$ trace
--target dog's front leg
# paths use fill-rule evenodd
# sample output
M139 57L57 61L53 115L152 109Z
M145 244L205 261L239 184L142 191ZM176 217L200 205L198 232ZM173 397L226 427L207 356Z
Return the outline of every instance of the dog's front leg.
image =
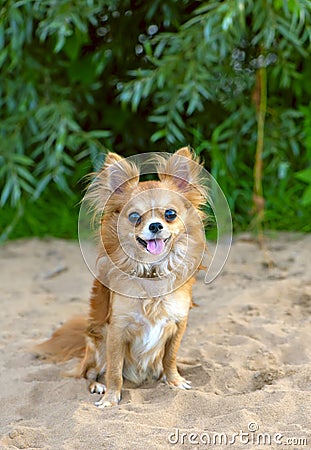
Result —
M106 347L107 366L106 373L106 384L107 390L101 400L94 404L100 408L117 405L121 398L121 392L123 381L123 375L122 377L125 351L125 344L120 329L116 327L113 323L108 325Z
M184 333L186 328L187 322L187 317L177 324L177 329L176 333L167 340L165 347L165 351L163 359L163 370L164 374L163 378L167 384L173 387L177 387L183 389L191 389L191 382L182 377L178 372L177 367L177 353Z

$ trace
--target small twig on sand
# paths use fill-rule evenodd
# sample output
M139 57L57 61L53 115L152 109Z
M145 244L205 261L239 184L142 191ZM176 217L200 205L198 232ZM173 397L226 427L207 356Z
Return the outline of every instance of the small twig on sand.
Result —
M64 272L68 270L68 267L64 265L61 265L49 271L45 274L44 274L43 278L46 279L50 279L55 277Z

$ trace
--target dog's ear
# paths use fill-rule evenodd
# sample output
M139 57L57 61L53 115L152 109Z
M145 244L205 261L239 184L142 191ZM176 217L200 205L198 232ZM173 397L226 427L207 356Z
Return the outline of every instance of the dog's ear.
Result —
M202 168L197 158L191 150L190 147L183 147L178 150L171 156L167 159L160 157L158 160L158 175L160 180L163 181L170 180L175 184L180 191L187 191L193 188L197 188L201 186L202 182L201 178Z
M106 205L108 200L113 193L122 194L127 187L135 187L139 181L139 168L134 164L129 162L115 153L109 152L106 157L103 167L98 173L94 173L89 176L93 178L87 192L85 198L88 202L90 209L95 211L94 220L97 212L102 212Z
M128 162L127 159L121 157L115 153L109 152L106 157L103 169L99 175L101 179L105 179L108 189L112 192L122 193L126 186L134 187L138 184L139 180L139 170L137 166L131 162Z
M190 147L191 146L186 146L188 147L183 147L178 150L173 154L181 156L186 157L189 159L195 160L197 159L194 154Z
M158 175L161 182L168 183L171 187L177 189L181 193L198 209L206 203L208 196L208 189L206 175L204 175L203 168L198 159L190 148L191 147L182 147L167 159L161 156L157 158Z

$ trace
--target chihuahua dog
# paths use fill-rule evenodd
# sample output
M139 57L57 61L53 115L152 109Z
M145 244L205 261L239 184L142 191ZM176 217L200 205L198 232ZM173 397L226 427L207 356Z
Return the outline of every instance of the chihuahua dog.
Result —
M191 383L180 375L177 368L177 354L187 323L189 310L192 306L192 289L195 273L200 267L205 246L205 239L203 223L205 218L203 207L206 202L207 191L201 176L201 167L193 153L187 146L167 157L157 155L156 166L159 180L141 181L139 167L114 153L108 153L103 168L97 175L88 195L100 216L98 262L98 272L94 281L90 299L89 318L75 318L67 322L46 341L38 346L38 353L59 361L80 356L81 362L73 375L88 379L90 393L104 394L96 405L101 408L119 404L124 377L138 385L149 378L162 379L170 386L183 389L191 389Z

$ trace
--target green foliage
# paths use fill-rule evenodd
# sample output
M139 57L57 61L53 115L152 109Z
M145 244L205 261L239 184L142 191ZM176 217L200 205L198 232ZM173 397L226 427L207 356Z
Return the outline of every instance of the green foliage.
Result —
M162 127L152 139L158 140L164 137L173 143L184 142L186 118L192 117L194 112L203 112L211 102L220 103L231 112L244 104L246 94L248 99L255 84L256 70L260 66L271 67L270 79L272 84L277 84L277 89L290 87L293 82L300 77L296 62L309 55L311 34L311 1L301 2L249 1L236 0L223 2L215 1L207 2L193 12L195 16L182 25L177 33L162 33L146 46L146 53L154 67L147 70L138 69L131 72L135 79L127 84L121 94L121 100L131 103L134 111L143 99L152 96L155 113L148 118ZM249 114L253 113L251 104Z
M167 141L176 146L188 141L204 156L212 172L224 190L234 214L234 221L237 228L244 228L247 224L253 201L253 172L257 135L257 117L261 92L258 85L258 74L261 67L266 68L268 83L268 107L266 117L264 143L264 194L267 200L267 225L276 228L301 228L311 230L308 218L310 214L308 187L301 199L304 178L295 175L296 171L311 164L311 152L307 151L310 126L303 126L303 119L310 122L310 85L306 73L310 74L311 16L311 1L284 2L260 0L252 1L229 0L223 2L215 1L205 2L194 11L193 16L182 25L177 32L159 34L145 47L146 54L152 66L146 70L138 69L132 72L133 79L126 84L120 96L123 102L131 104L133 112L151 98L152 110L148 120L156 124L156 130L150 139L154 142ZM285 204L293 210L298 220L286 220Z
M127 0L9 0L2 4L0 11L0 205L1 209L0 234L5 239L11 231L13 236L50 233L74 237L72 222L74 207L72 201L81 196L81 180L86 173L98 167L103 153L109 148L125 156L146 151L173 150L180 145L190 144L204 157L207 167L222 186L231 207L236 229L246 229L251 219L254 157L257 137L258 69L266 66L268 85L268 99L264 145L264 195L266 199L266 227L311 230L310 220L311 108L310 98L311 56L311 0L232 0L203 2L184 0L131 1ZM42 219L35 218L49 217L50 232ZM69 211L67 221L65 209Z
M310 207L311 203L311 167L309 167L299 171L295 174L297 179L307 184L302 197L301 201L302 205L306 207ZM306 152L307 152L309 163L311 160L311 102L308 107L301 107L301 111L304 117L303 126L304 131Z
M69 196L64 193L60 193L57 189L51 187L35 202L29 202L26 207L23 203L19 205L19 209L6 208L2 210L0 217L0 230L2 230L3 240L9 237L11 232L14 238L21 238L27 236L35 236L39 237L52 236L70 239L77 239L77 228L80 196L76 195Z
M87 114L87 110L78 110L73 91L64 77L64 60L56 55L63 47L66 39L74 33L87 33L88 22L92 22L100 7L92 2L77 2L76 9L71 13L72 2L66 1L8 1L1 11L0 45L1 81L0 102L1 106L0 123L1 155L0 182L3 188L0 200L1 207L8 203L13 207L17 207L26 199L36 200L51 182L64 192L71 193L71 188L68 182L81 152L87 147L89 152L98 153L103 151L110 135L108 131L85 130L85 123L83 119Z

